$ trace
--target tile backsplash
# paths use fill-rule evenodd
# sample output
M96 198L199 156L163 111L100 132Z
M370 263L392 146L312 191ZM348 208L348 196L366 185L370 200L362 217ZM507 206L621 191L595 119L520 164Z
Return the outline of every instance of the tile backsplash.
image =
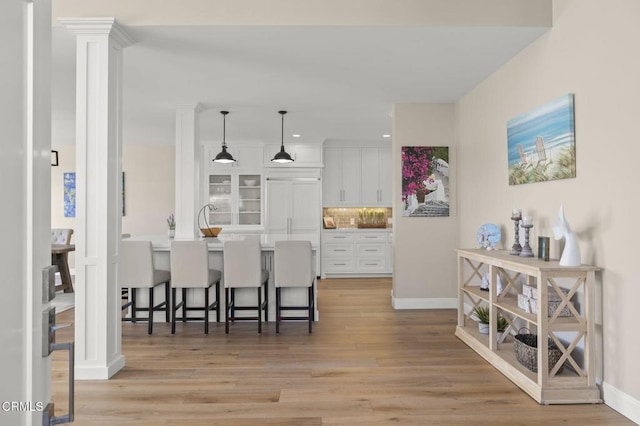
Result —
M392 217L392 208L379 207L345 208L337 208L323 208L323 217L332 217L335 223L337 228L358 228L358 223L359 213L364 209L370 212L381 214L383 214L388 227L391 227L390 220Z

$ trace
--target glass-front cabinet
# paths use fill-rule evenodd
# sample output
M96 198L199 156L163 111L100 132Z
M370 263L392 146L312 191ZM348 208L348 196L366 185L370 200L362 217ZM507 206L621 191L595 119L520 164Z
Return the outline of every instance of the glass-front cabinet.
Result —
M209 173L208 178L208 202L214 205L216 209L210 212L209 221L211 226L243 226L262 227L262 175L258 173L250 173L234 172L232 173Z

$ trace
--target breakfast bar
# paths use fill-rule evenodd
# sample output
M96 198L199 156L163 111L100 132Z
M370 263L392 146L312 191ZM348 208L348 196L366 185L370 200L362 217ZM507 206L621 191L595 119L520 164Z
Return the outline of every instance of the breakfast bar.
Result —
M319 246L319 236L315 234L278 234L256 233L242 233L222 232L217 238L196 238L207 240L209 249L209 267L223 272L222 289L224 285L223 256L223 247L224 241L234 240L259 239L262 251L262 267L269 272L269 321L275 321L274 259L274 249L276 241L291 240L306 240L311 242L312 248L312 263L319 272L317 251ZM151 241L154 253L154 261L156 269L170 270L170 243L175 239L160 235L132 235L128 240ZM307 297L307 288L293 288L283 294L283 304L290 305L300 305L306 303ZM253 292L237 292L236 297L237 306L255 304ZM199 306L203 304L203 296L201 292L188 292L187 301L190 306ZM157 311L154 315L154 322L164 322L164 314ZM138 304L143 307L149 298L142 291ZM155 288L156 301L163 297L161 288ZM319 319L318 305L315 303L315 321ZM221 291L221 306L224 306L224 291ZM178 241L194 240L195 239L174 238ZM317 287L315 287L314 298L317 302ZM197 316L197 312L192 315Z

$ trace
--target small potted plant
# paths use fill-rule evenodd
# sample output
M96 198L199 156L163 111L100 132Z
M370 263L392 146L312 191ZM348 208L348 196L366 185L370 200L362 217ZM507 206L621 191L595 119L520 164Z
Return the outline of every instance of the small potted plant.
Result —
M477 306L473 309L473 313L478 321L478 329L481 334L489 334L490 311L488 307L484 306Z
M173 213L167 218L168 231L168 235L170 239L175 237L175 217Z
M501 341L503 333L506 331L509 326L508 322L502 315L498 315L497 320L497 341Z

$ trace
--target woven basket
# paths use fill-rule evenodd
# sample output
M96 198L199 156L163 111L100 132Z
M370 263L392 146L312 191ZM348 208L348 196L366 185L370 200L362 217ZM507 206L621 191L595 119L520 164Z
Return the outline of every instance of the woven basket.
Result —
M517 360L528 369L533 372L537 372L537 355L538 351L537 344L537 335L531 333L526 328L527 334L521 333L522 329L514 336L514 349ZM562 356L562 352L549 338L548 349L548 366L550 372ZM561 365L556 374L560 374L562 372L564 365Z

